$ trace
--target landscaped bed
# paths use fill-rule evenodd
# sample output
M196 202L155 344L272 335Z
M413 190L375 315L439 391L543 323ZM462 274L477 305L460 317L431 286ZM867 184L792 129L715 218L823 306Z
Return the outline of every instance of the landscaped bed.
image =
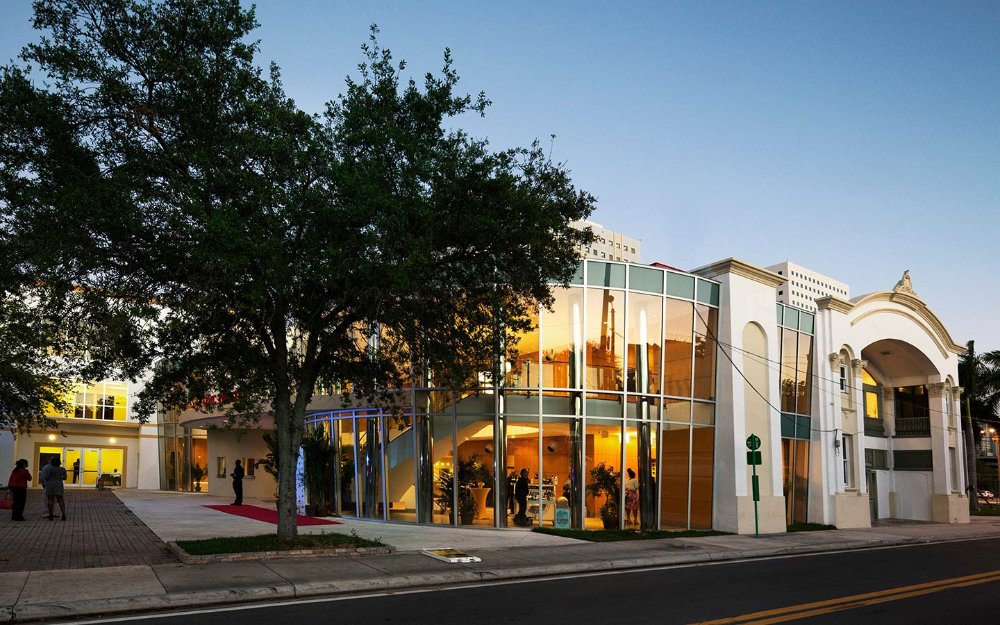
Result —
M211 538L211 539L177 541L175 544L178 555L183 561L212 561L254 559L266 557L316 556L327 555L388 553L393 550L378 539L373 540L360 537L352 530L352 534L329 533L300 535L293 540L280 539L276 534Z

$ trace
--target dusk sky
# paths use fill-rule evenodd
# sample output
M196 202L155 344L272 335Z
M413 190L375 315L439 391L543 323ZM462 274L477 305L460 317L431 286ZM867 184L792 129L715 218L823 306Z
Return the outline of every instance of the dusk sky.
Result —
M575 184L599 198L593 221L642 240L642 260L690 269L731 256L762 266L790 260L849 284L852 296L891 288L908 268L915 291L938 314L958 344L975 338L978 350L1000 349L1000 280L996 277L1000 227L1000 3L992 2L570 2L365 2L262 0L257 5L262 64L274 60L282 69L286 89L302 109L315 113L344 89L344 77L355 73L370 23L378 23L381 43L408 62L407 73L417 77L440 68L443 48L450 47L465 90L485 93L494 102L485 119L466 117L455 123L500 148L527 145L536 138L571 170ZM30 0L0 1L0 58L4 63L37 35L30 29Z

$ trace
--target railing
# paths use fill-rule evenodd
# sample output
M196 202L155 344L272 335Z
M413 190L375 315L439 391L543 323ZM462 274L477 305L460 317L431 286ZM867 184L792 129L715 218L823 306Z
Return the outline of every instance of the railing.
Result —
M866 436L871 436L886 437L883 420L870 418L866 417L864 420L864 431Z
M930 421L929 417L912 417L910 418L895 418L895 425L896 437L930 437Z

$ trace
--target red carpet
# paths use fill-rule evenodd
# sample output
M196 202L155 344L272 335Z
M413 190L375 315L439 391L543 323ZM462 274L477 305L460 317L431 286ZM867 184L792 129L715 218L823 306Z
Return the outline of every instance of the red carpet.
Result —
M256 520L271 523L276 525L278 522L278 514L276 510L249 505L243 505L239 506L231 505L206 505L205 507L222 512ZM298 526L326 525L339 524L341 522L332 520L298 515L296 520Z

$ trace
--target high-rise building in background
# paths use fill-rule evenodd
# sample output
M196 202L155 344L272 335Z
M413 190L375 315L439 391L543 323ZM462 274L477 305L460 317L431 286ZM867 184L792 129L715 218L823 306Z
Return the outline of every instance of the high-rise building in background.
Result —
M594 260L609 260L636 263L641 263L640 240L605 228L601 225L594 222L585 220L571 223L572 227L582 229L589 227L596 234L593 242L584 252L583 257Z
M812 312L817 310L816 299L831 296L844 300L849 300L849 285L802 266L788 261L765 268L786 278L785 282L779 286L776 301Z

